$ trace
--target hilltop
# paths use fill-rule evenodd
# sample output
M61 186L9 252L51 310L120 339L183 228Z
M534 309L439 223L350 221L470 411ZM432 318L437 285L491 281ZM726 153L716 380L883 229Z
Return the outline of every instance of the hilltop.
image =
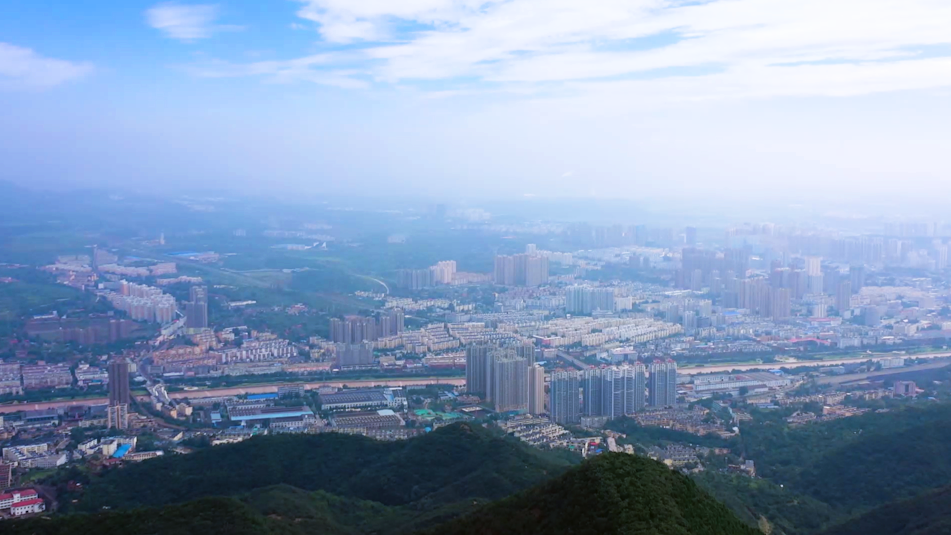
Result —
M714 535L752 535L759 532L743 523L724 506L703 491L689 478L649 459L625 454L607 454L588 461L557 478L523 493L489 505L474 513L429 531L428 535L479 535L571 533L575 534Z

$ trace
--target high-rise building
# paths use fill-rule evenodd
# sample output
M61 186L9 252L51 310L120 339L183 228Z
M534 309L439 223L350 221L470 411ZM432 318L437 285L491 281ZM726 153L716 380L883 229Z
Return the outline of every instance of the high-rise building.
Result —
M535 365L535 348L534 344L531 340L527 340L515 345L515 348L517 356L525 359L530 367Z
M517 285L526 286L537 286L547 283L549 279L549 264L548 257L534 254L517 254L511 256L501 255L495 256L494 273L494 282L500 285L513 286Z
M582 380L583 400L583 413L587 416L599 416L603 414L602 384L603 378L602 370L599 368L590 368L583 371Z
M189 290L189 301L186 305L186 328L191 329L203 329L208 327L208 307L207 286L192 286Z
M696 312L689 310L683 312L682 323L685 334L689 335L693 335L696 331L697 327L697 317Z
M544 368L538 365L533 365L529 370L529 394L528 413L535 415L545 414L545 377Z
M517 357L514 350L508 349L501 349L493 352L492 370L491 397L496 412L526 411L528 403L528 365L526 359Z
M403 332L405 324L405 315L402 309L393 308L381 313L377 330L379 337L388 337L395 336Z
M107 420L109 428L124 429L128 428L128 405L130 401L129 362L123 358L117 358L108 363L108 385L109 401L107 411Z
M589 369L584 371L581 376L584 403L583 414L587 416L606 416L613 418L632 414L645 408L646 404L646 367L641 363L637 362L629 365L614 366L600 369Z
M108 379L109 405L120 404L128 404L130 400L129 365L128 361L122 358L117 358L109 362L108 367Z
M840 315L843 315L851 309L851 300L852 292L851 281L847 279L843 279L838 284L835 297L835 306Z
M430 271L432 272L432 279L435 284L451 284L454 276L457 270L455 261L450 260L448 261L440 261L435 265L430 267Z
M510 286L516 285L516 276L515 259L513 256L497 255L494 261L494 283L499 285Z
M533 287L542 285L548 283L549 277L549 262L548 257L531 255L525 255L524 261L525 263L525 286Z
M338 318L330 318L329 334L330 340L335 343L349 343L351 338L349 330L349 324L346 322Z
M576 369L567 371L557 371L552 374L551 379L550 412L552 421L563 425L577 423L580 419L580 400L579 395L580 377Z
M118 404L116 405L109 405L107 408L107 425L109 428L122 429L128 429L128 404Z
M948 245L939 242L935 247L934 258L935 256L935 268L938 270L944 270L948 268L949 262L949 249Z
M695 246L697 243L697 227L686 227L685 232L685 244L688 246Z
M0 462L0 491L6 490L13 486L13 464L11 463Z
M818 276L822 275L821 266L821 257L811 256L807 256L805 259L805 271L808 276Z
M608 311L613 312L615 309L615 290L612 288L594 288L583 286L570 286L565 290L566 304L566 313L587 315L597 311Z
M646 366L640 362L636 362L630 366L633 370L633 392L632 397L633 403L632 407L634 412L641 411L646 408L647 379L646 372Z
M672 359L662 360L658 359L651 364L650 371L648 405L655 408L670 407L676 404L677 391L676 387L677 371L676 363Z
M490 367L488 359L490 350L488 345L473 344L466 347L466 383L468 392L485 396L489 394L490 390L488 386L489 375L488 371Z
M374 359L372 343L365 342L359 343L339 343L335 345L337 360L338 365L342 368L353 368L370 366L374 364Z
M428 269L402 269L397 271L397 286L401 288L413 290L418 290L432 287L434 284L432 270Z
M851 292L858 294L865 285L866 275L865 265L854 265L850 267L849 272L851 287Z
M812 294L818 295L823 293L824 286L823 279L823 275L824 274L820 273L815 275L808 275L808 288L807 293Z
M790 290L786 288L773 288L771 294L771 312L770 317L774 320L783 320L788 319L791 315L791 305Z
M375 318L356 315L347 315L343 319L335 318L330 319L330 332L331 340L335 343L358 344L369 341L376 341L379 337L379 328ZM397 315L392 318L392 328L400 329L399 325L401 321L400 317Z

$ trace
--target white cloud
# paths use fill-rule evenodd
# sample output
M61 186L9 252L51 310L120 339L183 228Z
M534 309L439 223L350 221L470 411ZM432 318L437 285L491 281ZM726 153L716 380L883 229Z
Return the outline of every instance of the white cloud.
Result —
M356 66L382 82L441 81L452 85L465 78L465 87L440 87L436 91L484 89L484 82L525 92L526 85L574 91L597 91L616 87L615 97L626 101L642 97L689 100L734 97L796 95L848 95L897 90L948 86L947 62L926 60L917 52L923 47L951 44L951 3L943 0L716 0L700 3L669 0L511 0L504 2L477 0L307 0L298 15L317 23L324 40L332 42L367 41L364 62Z
M150 26L161 31L171 38L184 41L191 41L210 37L214 33L222 31L231 31L241 29L239 26L214 24L219 15L218 5L186 5L174 3L163 3L152 7L146 11L146 19Z
M77 63L59 59L43 57L30 49L0 42L0 88L44 88L58 85L67 81L81 77L91 72L94 67L89 63L83 62Z
M402 0L398 1L386 0L304 0L305 6L297 12L300 17L318 23L323 37L330 42L343 42L378 40L397 38L393 22L400 20L423 24L446 25L456 25L460 19L494 2L482 0Z
M187 70L196 76L208 78L261 77L272 83L286 83L303 81L351 89L365 88L368 84L362 80L353 77L362 73L338 68L327 69L327 65L334 65L337 60L336 55L326 54L318 54L289 60L271 60L240 64L217 60L186 66Z

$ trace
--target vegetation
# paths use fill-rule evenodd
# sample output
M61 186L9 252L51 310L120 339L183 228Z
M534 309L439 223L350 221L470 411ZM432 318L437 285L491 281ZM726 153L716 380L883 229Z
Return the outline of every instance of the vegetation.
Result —
M689 478L671 470L662 464L640 457L623 454L606 454L588 461L558 478L523 493L490 505L474 513L428 532L451 535L536 534L563 533L583 534L628 533L666 535L741 535L758 533L738 519L724 506L705 493Z
M951 486L925 494L916 498L887 505L873 510L857 518L824 531L822 535L945 535L951 532Z
M810 533L842 519L843 515L828 505L813 498L795 493L767 480L709 471L693 477L698 484L713 496L727 506L742 520L751 526L769 525L773 533L791 535Z
M513 440L498 438L480 427L467 424L454 424L414 440L398 442L379 442L364 437L334 434L296 436L286 435L256 437L239 444L209 448L184 456L168 456L139 464L105 471L85 482L85 490L76 507L79 511L97 511L104 507L116 509L179 503L207 496L235 495L278 484L285 484L307 490L321 490L344 496L374 501L387 505L410 506L418 510L427 510L462 500L500 498L538 483L566 469L569 464L561 458L530 449Z
M936 404L929 406L915 405L817 424L812 424L791 428L769 421L743 426L737 453L757 462L758 474L792 490L812 497L850 514L867 510L891 501L907 498L945 484L951 477L951 404Z
M104 535L133 533L145 533L157 535L263 535L280 532L273 528L273 522L258 514L251 508L237 500L229 498L207 498L162 509L143 508L120 512L104 512L90 515L82 514L18 521L5 521L4 532L11 535L57 535L61 534L82 535Z
M606 455L569 470L568 462L477 426L456 424L405 442L378 442L361 437L335 434L257 437L238 444L208 448L186 456L169 456L92 475L71 468L46 483L58 488L63 506L78 497L78 513L16 523L10 533L51 534L68 533L125 534L132 525L137 532L155 534L177 533L306 534L354 535L368 533L403 535L427 528L439 533L615 533L740 535L754 533L724 507L704 493L693 481L653 461L629 455ZM84 482L83 495L71 496L64 489L69 481ZM540 485L515 497L480 508L488 502L520 492L534 485ZM459 523L453 520L468 513L474 515Z

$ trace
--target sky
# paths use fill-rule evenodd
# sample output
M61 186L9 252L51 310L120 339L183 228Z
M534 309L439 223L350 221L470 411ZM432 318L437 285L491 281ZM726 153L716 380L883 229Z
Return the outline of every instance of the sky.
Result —
M451 199L502 197L596 198L730 203L787 200L936 201L951 190L951 2L944 0L223 0L216 3L54 0L4 0L0 10L0 180L44 188L110 187L169 192L200 190L292 195L413 196Z

